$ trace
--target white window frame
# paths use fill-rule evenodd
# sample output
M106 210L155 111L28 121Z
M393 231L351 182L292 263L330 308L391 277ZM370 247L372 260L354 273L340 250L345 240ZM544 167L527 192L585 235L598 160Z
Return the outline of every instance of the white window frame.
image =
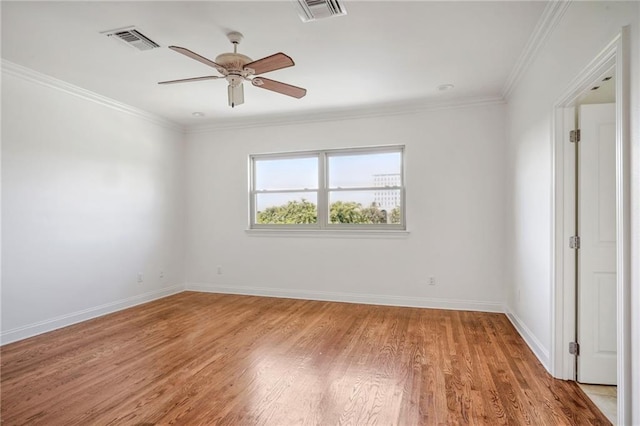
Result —
M405 145L392 145L386 146L320 150L249 155L249 230L325 230L338 231L342 230L357 231L406 231L405 163ZM352 191L380 191L381 189L388 190L400 190L400 224L343 224L329 223L329 196L331 192ZM401 156L400 186L372 187L329 188L329 157L338 156L377 154L399 152ZM280 193L300 193L302 192L317 193L317 224L256 224L256 199L259 194ZM317 189L301 188L281 190L256 190L256 161L265 160L299 159L316 157L318 161L318 170Z

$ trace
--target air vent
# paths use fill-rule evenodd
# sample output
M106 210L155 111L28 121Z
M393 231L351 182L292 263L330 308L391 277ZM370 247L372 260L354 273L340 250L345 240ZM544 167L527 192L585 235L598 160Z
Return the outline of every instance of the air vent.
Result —
M303 22L308 22L331 17L336 16L347 15L346 9L336 0L294 0L298 7L299 15Z
M137 50L144 51L160 47L158 44L147 37L134 27L127 27L101 32L109 37L114 37L124 42L128 45L137 49Z

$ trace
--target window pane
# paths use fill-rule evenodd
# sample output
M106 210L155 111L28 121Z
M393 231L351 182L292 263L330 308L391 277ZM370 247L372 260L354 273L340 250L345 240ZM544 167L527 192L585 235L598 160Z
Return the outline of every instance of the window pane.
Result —
M384 190L374 191L333 191L329 192L329 219L330 223L375 224L401 224L401 190Z
M307 157L305 158L269 159L263 159L255 160L255 168L256 190L310 189L318 189L318 157Z
M317 192L304 192L302 193L264 193L256 195L256 211L255 222L258 224L313 224L317 223Z
M401 186L401 152L386 152L382 153L343 155L328 155L329 188L349 188L383 186Z

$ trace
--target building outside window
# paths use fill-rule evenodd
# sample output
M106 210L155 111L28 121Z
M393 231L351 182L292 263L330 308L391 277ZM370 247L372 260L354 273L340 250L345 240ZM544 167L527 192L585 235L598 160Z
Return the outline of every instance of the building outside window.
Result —
M386 190L379 190L375 192L375 197L374 201L381 210L390 211L401 205L401 199L400 195L397 191L384 189ZM391 173L387 174L377 174L373 176L374 186L385 188L389 187L393 188L402 186L402 182L400 173Z

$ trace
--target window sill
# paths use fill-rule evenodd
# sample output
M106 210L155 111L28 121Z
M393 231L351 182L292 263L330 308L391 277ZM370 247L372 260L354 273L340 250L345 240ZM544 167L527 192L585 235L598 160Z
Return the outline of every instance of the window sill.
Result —
M294 238L299 237L324 238L381 239L391 239L408 238L411 232L404 230L367 230L345 229L340 230L324 229L288 229L284 230L278 229L246 229L245 232L248 236L255 237L275 237Z

